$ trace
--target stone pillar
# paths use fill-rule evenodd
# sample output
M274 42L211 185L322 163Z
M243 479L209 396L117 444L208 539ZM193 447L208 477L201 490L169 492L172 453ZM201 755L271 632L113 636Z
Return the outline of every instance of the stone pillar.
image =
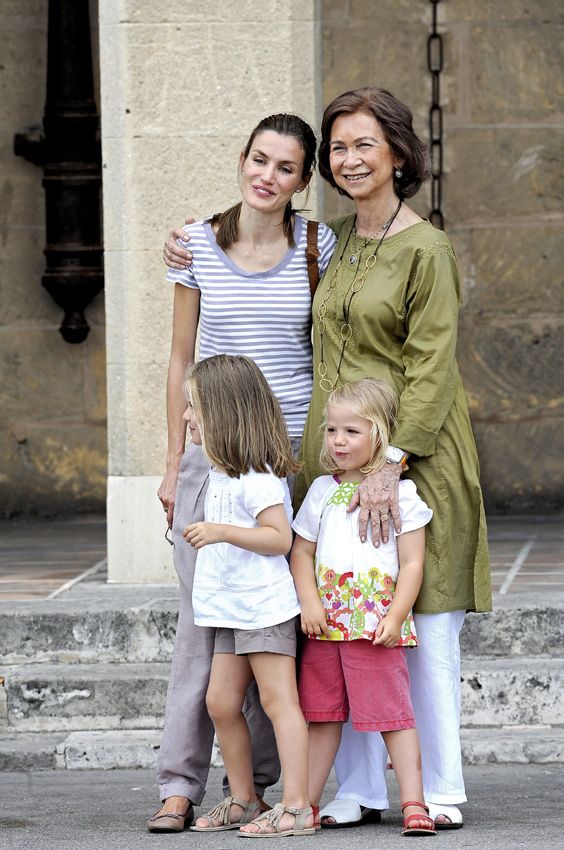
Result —
M166 439L165 387L171 328L172 287L166 283L161 254L163 239L172 225L182 223L186 215L203 216L222 209L239 197L236 176L238 155L252 127L268 113L283 111L296 112L315 125L320 117L319 78L319 29L316 0L212 0L205 4L189 0L180 6L156 0L141 3L130 0L100 0L100 34L109 441L108 516L109 582L167 582L174 578L170 548L164 540L165 521L156 493L164 468ZM312 215L316 214L315 189L311 198Z

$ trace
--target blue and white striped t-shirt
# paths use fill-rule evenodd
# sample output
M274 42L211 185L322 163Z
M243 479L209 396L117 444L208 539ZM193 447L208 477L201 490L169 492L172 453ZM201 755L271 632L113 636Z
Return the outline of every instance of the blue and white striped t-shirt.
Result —
M184 271L169 269L166 280L200 290L200 359L219 354L244 355L253 359L262 370L280 404L291 436L301 436L312 391L311 300L305 255L307 240L307 225L305 219L296 214L294 232L295 248L289 249L280 263L268 271L251 273L240 269L217 244L210 220L184 226L190 237L189 243L181 243L193 253L193 267ZM324 272L331 258L336 241L334 234L325 224L318 224L319 272Z

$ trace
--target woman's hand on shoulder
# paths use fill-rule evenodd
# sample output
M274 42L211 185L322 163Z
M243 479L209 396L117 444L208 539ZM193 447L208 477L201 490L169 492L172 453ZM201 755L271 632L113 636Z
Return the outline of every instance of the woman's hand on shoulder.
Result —
M401 517L399 509L399 480L403 470L402 464L397 463L385 463L381 469L366 476L349 503L347 511L352 513L360 504L359 529L359 535L362 542L366 541L368 522L370 521L372 533L372 542L375 547L379 546L380 542L387 543L389 538L389 518L391 517L396 533L401 533Z
M168 267L179 270L183 270L190 267L192 263L192 254L178 244L178 239L186 242L190 241L190 235L182 228L177 228L172 230L164 244L163 253L163 261ZM185 224L190 224L194 223L195 219L191 217L186 219Z

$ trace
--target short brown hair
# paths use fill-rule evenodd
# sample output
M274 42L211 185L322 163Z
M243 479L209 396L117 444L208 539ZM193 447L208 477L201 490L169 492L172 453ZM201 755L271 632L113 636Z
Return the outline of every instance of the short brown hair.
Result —
M319 170L323 178L341 194L350 197L348 193L337 185L331 172L329 159L332 124L340 115L364 112L375 118L382 130L387 142L395 155L402 160L402 175L399 179L394 174L394 186L397 196L402 199L411 197L417 193L422 184L429 176L427 156L427 148L414 132L412 114L408 107L387 90L375 87L365 87L343 93L333 100L325 110L322 122L322 136L319 151Z
M328 398L326 407L332 404L348 404L355 409L357 415L371 423L371 443L372 455L368 464L360 469L365 475L381 468L385 464L390 435L397 416L399 401L398 396L394 389L384 381L372 378L363 378L343 385L333 390ZM330 454L324 438L320 455L321 466L331 473L336 474L340 469Z
M201 433L204 452L211 462L224 470L229 477L238 477L249 472L251 468L260 473L270 472L281 478L298 471L301 465L294 460L285 421L279 404L259 367L248 357L221 354L207 358L193 365L187 373L185 388L190 394Z

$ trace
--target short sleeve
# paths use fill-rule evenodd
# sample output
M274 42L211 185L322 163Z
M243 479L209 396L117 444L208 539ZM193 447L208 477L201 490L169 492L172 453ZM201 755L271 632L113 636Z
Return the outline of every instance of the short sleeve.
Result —
M430 522L433 512L418 494L415 483L409 479L401 479L399 485L399 503L402 526L401 534L403 534L423 527Z
M318 246L320 253L318 263L321 276L325 271L331 260L335 247L337 241L334 233L327 225L320 223L318 227Z
M181 270L173 269L169 268L167 272L166 279L169 282L174 283L178 283L184 286L195 289L199 289L198 283L197 283L192 264L189 268ZM191 241L187 242L177 238L177 244L181 246L182 248L192 250L193 248L193 236L190 229L191 225L188 225L183 228L191 237Z
M251 472L243 477L243 502L246 511L255 519L263 510L274 505L286 503L287 483L271 473L261 473Z
M317 542L324 503L329 483L333 480L328 476L322 476L314 481L309 489L292 525L295 532L305 539L311 542Z

